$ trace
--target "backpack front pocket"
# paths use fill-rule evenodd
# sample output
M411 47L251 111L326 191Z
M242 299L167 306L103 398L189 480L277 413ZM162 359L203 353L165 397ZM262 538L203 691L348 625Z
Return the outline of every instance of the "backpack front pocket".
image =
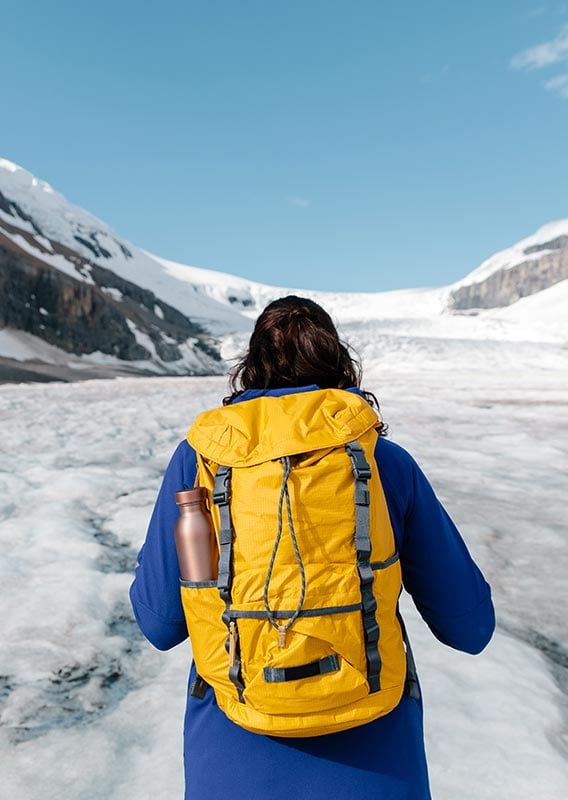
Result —
M368 695L368 689L365 677L347 661L336 654L328 651L328 655L302 664L289 664L285 667L275 668L263 668L245 689L244 694L245 702L258 711L267 714L290 715L327 711L356 701ZM309 672L323 664L324 672L305 676L305 672ZM266 673L270 670L271 675L280 674L283 677L268 678Z
M249 656L242 664L245 702L258 711L266 714L289 715L329 710L355 701L368 695L364 652L361 646L361 611L325 614L325 609L321 609L321 616L304 618L300 616L286 633L284 647L279 647L279 634L268 620L240 618L238 624L242 648Z

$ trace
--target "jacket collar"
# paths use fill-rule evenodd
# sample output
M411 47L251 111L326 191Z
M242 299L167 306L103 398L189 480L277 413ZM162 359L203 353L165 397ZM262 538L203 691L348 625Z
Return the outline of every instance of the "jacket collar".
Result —
M304 392L319 391L320 387L315 384L298 387L286 387L274 389L247 389L232 402L237 403L259 398L265 396L275 397ZM362 391L357 387L351 387L345 390L363 397Z

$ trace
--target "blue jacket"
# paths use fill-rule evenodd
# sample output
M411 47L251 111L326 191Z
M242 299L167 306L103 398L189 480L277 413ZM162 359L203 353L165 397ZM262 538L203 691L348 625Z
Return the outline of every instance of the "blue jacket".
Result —
M282 739L249 733L228 720L218 707L211 689L202 701L188 695L184 728L185 800L228 798L232 800L294 800L308 797L314 800L428 800L430 794L424 749L421 699L404 696L398 707L385 717L351 730L322 737L295 739ZM455 526L436 497L427 479L407 451L382 437L374 450L400 555L404 586L436 638L448 646L473 654L480 652L491 639L495 622L490 590ZM146 638L159 649L168 650L187 638L179 588L179 574L173 534L177 513L174 492L194 486L197 458L186 440L178 445L167 468L142 549L130 595L136 619ZM288 391L308 391L319 388L314 386L291 390L247 391L237 399L242 403L261 394L279 395ZM196 674L192 664L188 685Z

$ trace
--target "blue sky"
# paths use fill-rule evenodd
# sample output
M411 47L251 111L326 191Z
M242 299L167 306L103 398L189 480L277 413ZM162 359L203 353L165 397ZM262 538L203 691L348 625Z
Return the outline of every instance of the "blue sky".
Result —
M165 257L270 283L306 288L377 291L394 288L441 285L459 279L492 253L533 232L540 225L568 214L568 3L515 0L463 2L437 0L389 3L376 0L218 0L214 2L74 0L30 1L3 5L1 20L0 155L21 164L115 228L120 235Z

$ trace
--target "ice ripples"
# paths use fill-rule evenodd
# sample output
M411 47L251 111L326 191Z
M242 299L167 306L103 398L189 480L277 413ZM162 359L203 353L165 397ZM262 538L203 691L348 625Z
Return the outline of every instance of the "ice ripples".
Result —
M128 379L80 384L5 386L0 394L0 411L7 422L4 443L7 451L0 474L0 572L3 584L0 614L3 644L0 654L0 737L11 744L31 741L58 729L74 728L94 722L113 710L132 689L153 677L155 670L151 657L139 663L142 639L126 597L140 546L165 463L191 420L184 403L162 409L164 384L148 384L144 392L140 383ZM218 378L214 388L217 396L221 385Z
M29 591L42 596L42 587L54 602L46 602L48 616L37 627L28 619L18 638L12 638L4 658L4 668L15 670L0 679L0 725L4 727L9 741L17 743L41 736L55 728L67 728L91 722L112 710L136 683L137 676L133 659L140 650L142 638L123 593L125 588L123 580L116 586L103 586L104 573L129 581L136 562L136 550L106 527L103 519L84 520L99 551L93 561L93 570L86 574L86 570L70 563L67 576L60 574L56 580L39 569L27 580ZM103 605L88 597L87 591L96 592L97 573L100 573L100 591L108 597ZM71 604L74 608L69 615L61 608ZM73 602L77 591L83 602ZM118 597L116 590L122 583L122 590Z

